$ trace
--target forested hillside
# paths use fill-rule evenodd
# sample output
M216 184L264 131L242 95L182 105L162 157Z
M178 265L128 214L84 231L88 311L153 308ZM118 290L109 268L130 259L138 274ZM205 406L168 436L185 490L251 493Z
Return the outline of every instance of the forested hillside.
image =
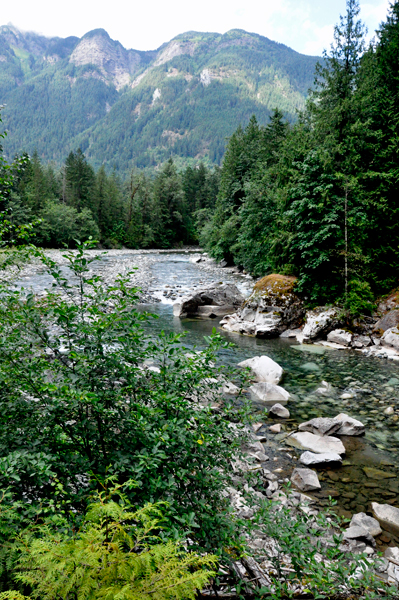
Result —
M245 129L238 128L229 142L221 171L220 191L215 212L202 228L202 241L216 258L224 258L258 275L275 272L299 276L297 288L311 304L338 303L357 313L371 311L374 294L386 293L399 284L399 222L398 165L399 147L397 134L399 119L399 4L395 1L385 24L381 26L376 43L365 48L363 24L358 20L359 6L357 0L348 0L348 12L336 28L333 48L317 71L317 83L298 122L290 126L281 112L276 110L268 126L261 126L253 117Z
M2 26L0 30L0 103L7 105L3 113L3 121L10 134L3 147L11 158L14 153L25 151L32 154L36 149L41 160L62 163L70 151L75 151L80 147L93 167L105 166L126 173L133 167L153 167L173 156L179 164L201 160L210 163L220 163L224 153L225 141L239 125L255 114L260 123L266 124L273 109L278 105L290 121L295 120L296 111L303 108L306 94L313 81L316 58L302 55L285 46L258 35L235 29L225 34L188 32L177 37L154 52L127 50L118 42L112 40L104 30L94 30L81 38L51 39L32 33L23 33L10 26Z

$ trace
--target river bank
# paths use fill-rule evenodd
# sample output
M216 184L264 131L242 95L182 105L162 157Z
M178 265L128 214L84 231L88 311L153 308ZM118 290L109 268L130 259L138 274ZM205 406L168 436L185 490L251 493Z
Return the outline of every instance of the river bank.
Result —
M310 493L319 506L326 506L329 496L337 500L339 513L348 518L359 512L370 512L372 502L385 503L399 507L398 467L399 459L399 436L397 432L397 423L399 419L399 365L377 357L367 357L357 352L310 344L299 345L296 340L287 338L265 339L239 335L218 329L225 339L234 343L236 348L223 349L219 361L232 366L253 356L268 355L285 369L282 384L291 396L287 406L290 411L290 420L270 419L267 408L261 403L253 401L253 420L261 425L255 433L261 437L264 454L269 457L264 466L276 479L278 486L284 486L298 463L300 453L286 444L286 436L297 429L300 423L315 417L333 417L342 411L360 420L366 427L365 436L344 440L346 453L342 467L321 469L318 473L321 489ZM172 305L176 298L216 282L234 283L244 296L250 293L253 282L247 275L238 273L235 269L223 269L196 251L133 251L119 250L109 252L93 264L93 272L101 273L109 283L119 273L125 273L135 266L139 268L131 279L131 284L143 287L142 307L159 317L150 324L154 331L186 332L185 344L189 347L204 347L204 336L209 335L214 327L218 327L219 319L174 318ZM33 264L23 269L14 284L40 294L51 281L41 268ZM377 546L384 550L387 545L396 545L396 538L389 532L385 532L383 538L377 538ZM61 251L49 251L55 261L64 261ZM269 428L277 423L281 424L281 433L274 433ZM330 384L321 391L323 380ZM386 475L377 474L375 469ZM101 252L91 251L93 255ZM59 263L66 268L65 262Z

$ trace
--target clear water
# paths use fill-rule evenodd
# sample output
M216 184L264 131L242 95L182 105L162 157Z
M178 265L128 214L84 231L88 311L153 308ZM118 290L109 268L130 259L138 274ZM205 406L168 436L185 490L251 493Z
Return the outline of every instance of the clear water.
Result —
M150 290L161 302L142 307L158 316L151 326L156 331L164 330L177 333L186 332L185 345L204 347L204 336L209 335L215 325L225 338L235 344L235 348L221 351L220 360L225 364L234 365L247 358L264 354L269 356L284 368L285 374L282 384L296 399L288 404L292 419L283 425L286 431L294 429L297 423L314 417L335 416L342 411L362 421L366 426L366 437L342 439L347 451L345 465L336 471L326 470L321 472L322 492L318 494L321 500L330 494L336 497L343 514L369 510L370 501L387 502L399 506L399 482L397 478L399 458L399 365L384 359L365 357L360 353L352 350L334 350L319 346L299 346L296 342L286 339L265 340L225 332L218 327L219 320L182 319L173 317L172 302L179 295L216 281L234 282L244 294L248 294L251 286L247 278L215 267L204 268L190 262L188 253L154 253L151 269ZM111 252L96 265L100 272L109 264L121 260L128 261L128 255L113 257ZM363 467L373 467L395 476L381 479L366 474ZM333 386L333 392L327 397L314 393L324 379ZM37 290L50 283L45 275L31 276L30 283ZM269 423L262 407L254 406L254 412L265 425L261 432L267 433ZM283 443L282 435L273 436L269 433L270 441L267 446L271 452ZM296 459L292 458L282 464L284 473L289 476ZM395 411L390 415L384 414L384 410L391 405ZM351 398L341 399L343 393L351 394ZM134 265L134 255L129 255L131 259Z

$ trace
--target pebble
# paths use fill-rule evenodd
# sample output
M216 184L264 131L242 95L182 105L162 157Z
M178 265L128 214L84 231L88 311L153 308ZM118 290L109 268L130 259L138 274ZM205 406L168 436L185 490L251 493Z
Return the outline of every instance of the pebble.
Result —
M394 409L393 406L389 406L382 412L386 415L392 415L394 413Z

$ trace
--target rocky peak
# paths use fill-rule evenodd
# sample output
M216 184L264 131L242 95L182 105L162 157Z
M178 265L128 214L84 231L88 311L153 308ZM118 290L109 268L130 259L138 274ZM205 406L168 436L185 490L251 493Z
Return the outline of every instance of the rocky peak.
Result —
M129 83L133 74L137 71L141 62L140 53L130 50L126 50L119 42L112 40L106 31L102 29L96 29L86 34L75 47L70 57L69 61L77 66L81 66L89 64L96 66L100 71L106 81L114 84L117 89L120 89Z
M12 48L18 48L36 56L41 56L46 53L49 46L54 40L58 40L60 38L48 38L34 32L24 32L19 30L11 24L0 27L0 38L8 44Z

